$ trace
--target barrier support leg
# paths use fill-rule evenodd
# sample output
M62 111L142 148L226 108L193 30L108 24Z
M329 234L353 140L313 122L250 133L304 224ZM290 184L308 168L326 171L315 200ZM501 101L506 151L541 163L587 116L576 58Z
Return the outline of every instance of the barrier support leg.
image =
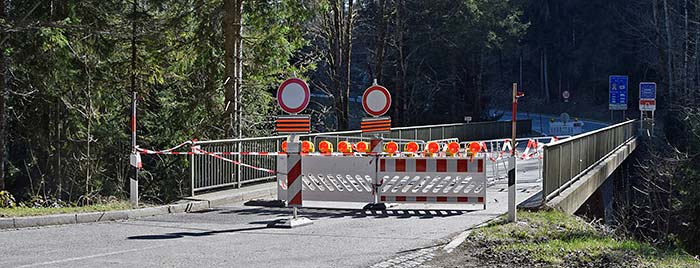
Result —
M382 184L382 178L379 177L379 163L380 159L379 155L375 154L374 159L375 166L375 170L372 183L373 202L368 204L363 207L363 210L386 210L386 204L380 202L380 188ZM383 146L383 141L380 137L376 136L371 142L371 146L372 152L377 153L381 153Z

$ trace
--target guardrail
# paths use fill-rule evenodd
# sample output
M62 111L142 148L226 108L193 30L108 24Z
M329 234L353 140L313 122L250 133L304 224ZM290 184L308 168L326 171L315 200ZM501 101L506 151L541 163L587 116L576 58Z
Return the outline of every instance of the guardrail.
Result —
M610 154L636 136L638 128L635 125L636 120L630 120L625 122L603 128L598 130L575 136L545 145L543 151L544 158L543 171L543 194L545 202L557 195L575 181L583 174L603 160Z
M245 184L275 179L274 174L270 174L263 171L246 168L213 158L209 155L191 155L191 196L198 192L225 187L240 187ZM383 136L388 139L415 140L435 140L447 138L473 139L471 140L509 137L511 132L511 121L494 121L493 122L461 123L393 128L390 133ZM272 136L266 137L239 139L230 139L203 141L198 141L193 144L200 146L202 150L212 152L279 152L281 143L288 136ZM222 157L263 168L276 170L276 157L253 155L222 155ZM363 134L359 129L352 131L330 132L301 135L301 139L312 140L316 137L322 136L335 144L344 136L367 137L372 136ZM529 120L518 120L518 133L527 134L531 132L533 122Z

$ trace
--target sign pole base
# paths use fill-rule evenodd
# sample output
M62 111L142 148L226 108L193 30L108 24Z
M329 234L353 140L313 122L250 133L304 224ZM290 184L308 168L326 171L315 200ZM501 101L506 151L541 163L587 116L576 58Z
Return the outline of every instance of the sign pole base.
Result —
M508 222L514 222L517 220L516 213L516 157L512 157L509 159L508 182Z
M377 211L378 210L386 210L387 208L386 204L384 203L369 203L363 207L363 210Z
M138 193L138 180L134 179L135 178L130 178L130 204L135 207L138 207L139 200Z
M293 216L289 218L284 220L277 225L278 227L287 228L294 228L313 224L313 221L305 217L299 217L298 215L298 211L297 207L293 207Z

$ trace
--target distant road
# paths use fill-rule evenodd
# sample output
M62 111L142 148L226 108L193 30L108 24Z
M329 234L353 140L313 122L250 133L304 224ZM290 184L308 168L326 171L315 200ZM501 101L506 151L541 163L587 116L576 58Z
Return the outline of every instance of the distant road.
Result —
M517 119L532 119L532 127L534 131L544 134L548 134L547 133L549 129L550 118L559 118L559 115L543 114L523 112L517 112ZM584 132L588 132L609 126L609 123L580 118L578 119L584 123L583 130ZM493 109L488 112L492 115L503 113L503 115L498 121L508 121L512 120L511 111L507 111Z

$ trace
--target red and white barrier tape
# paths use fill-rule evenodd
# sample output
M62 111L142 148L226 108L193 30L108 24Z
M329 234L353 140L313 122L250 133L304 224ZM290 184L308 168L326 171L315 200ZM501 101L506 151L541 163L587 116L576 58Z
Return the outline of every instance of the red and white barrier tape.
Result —
M173 152L173 151L186 145L194 143L191 141L186 141L176 146L169 149L159 151L155 150L144 149L137 146L135 148L139 153L144 154L170 154L177 155L182 154L184 155L189 154L193 154L193 152Z
M214 153L209 152L198 148L197 147L193 147L194 152L205 154L234 164L253 169L266 172L273 174L277 174L277 171L269 169L254 166L236 161L234 160L228 159Z
M241 155L260 156L273 156L288 155L284 152L210 152L210 154L221 155Z

